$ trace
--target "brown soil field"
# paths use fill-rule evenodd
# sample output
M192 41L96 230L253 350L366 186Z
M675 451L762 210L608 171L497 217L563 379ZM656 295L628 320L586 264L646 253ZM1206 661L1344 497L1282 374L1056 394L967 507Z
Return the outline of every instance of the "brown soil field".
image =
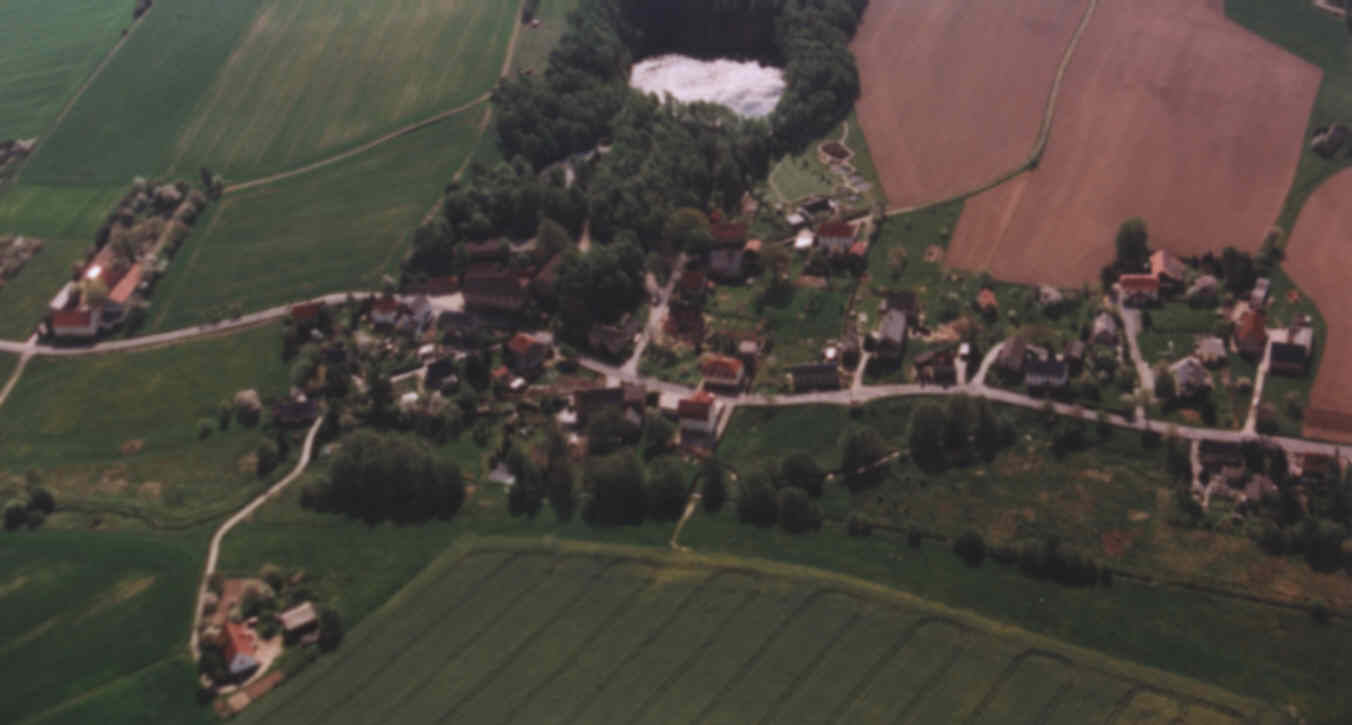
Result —
M1352 307L1352 290L1349 286L1349 252L1352 248L1352 170L1345 170L1325 181L1306 201L1289 239L1285 269L1324 313L1328 329L1328 339L1315 342L1324 347L1305 421L1304 432L1306 436L1352 443L1352 367L1347 361L1352 358L1352 318L1338 313Z
M1264 234L1278 214L1297 167L1307 123L1321 79L1320 70L1224 19L1219 0L1100 0L1063 80L1049 144L1038 169L969 200L949 248L950 265L987 271L1009 281L1071 285L1097 280L1099 269L1112 259L1114 233L1121 221L1138 215L1148 223L1152 246L1189 254L1231 246L1257 251Z
M891 206L910 206L942 200L980 186L1023 163L1032 151L1058 66L1089 0L872 0L851 46L859 63L862 91L856 111Z

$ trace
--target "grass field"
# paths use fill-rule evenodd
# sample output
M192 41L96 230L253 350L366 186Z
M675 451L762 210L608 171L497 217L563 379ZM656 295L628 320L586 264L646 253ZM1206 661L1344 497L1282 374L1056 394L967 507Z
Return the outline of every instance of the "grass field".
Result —
M155 293L150 320L151 330L172 329L226 316L232 311L248 312L328 292L379 288L383 273L392 271L407 249L404 242L474 147L483 113L475 110L403 137L355 157L311 173L225 196L184 246Z
M1015 723L1038 717L1067 720L1089 712L1102 717L1157 703L1182 711L1184 704L1219 723L1277 716L1265 706L1192 682L1118 662L858 581L744 560L665 554L639 549L559 543L542 546L532 540L487 539L451 550L346 638L345 657L328 657L240 716L243 723L356 722L634 722L673 723L824 722L884 722L910 716L917 722Z
M460 105L490 90L497 79L517 15L518 3L445 0L396 0L375 5L351 0L310 0L301 3L266 0L206 91L174 144L170 169L175 174L192 174L203 164L232 179L241 180L303 165L407 124Z
M44 135L62 107L118 39L120 30L132 23L130 4L97 0L11 0L0 6L0 67L6 70L0 78L0 139L25 138Z
M237 424L199 440L196 422L205 417L215 422L217 406L243 388L255 388L265 398L285 391L288 379L286 366L281 359L276 326L269 326L235 335L148 351L72 359L39 358L31 361L0 416L0 470L17 475L36 468L63 509L138 513L165 524L213 516L234 508L266 482L240 467L262 439L262 434ZM125 455L120 447L132 440L142 441L141 451Z
M567 25L567 15L578 7L580 0L541 0L534 17L540 21L539 27L522 26L512 61L511 72L518 73L531 69L536 73L542 73L547 66L548 56L556 46ZM503 5L513 5L509 1Z
M186 640L188 620L206 534L202 529L179 534L120 533L43 530L0 536L0 658L14 666L7 667L0 705L0 720L13 723L86 694L175 654ZM184 688L180 696L191 703L191 680L176 683Z

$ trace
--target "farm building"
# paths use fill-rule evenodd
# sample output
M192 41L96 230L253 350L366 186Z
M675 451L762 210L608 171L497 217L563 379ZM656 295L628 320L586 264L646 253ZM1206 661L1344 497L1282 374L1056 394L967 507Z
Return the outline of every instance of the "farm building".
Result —
M843 220L833 220L824 223L819 226L816 233L818 245L829 253L834 254L844 254L855 241L856 231L853 226Z
M680 430L683 437L689 435L701 437L712 435L716 429L718 408L716 399L711 393L700 391L689 397L679 401L677 411Z
M231 677L239 680L246 679L256 671L260 664L256 657L256 639L254 634L242 624L237 622L226 622L222 636L222 648L227 665L227 669Z
M1180 289L1186 280L1187 268L1181 259L1168 250L1157 250L1150 255L1151 275L1158 279L1162 286L1169 286Z
M1024 369L1026 383L1031 390L1044 391L1060 390L1067 385L1069 378L1068 365L1063 361L1052 359L1034 359L1028 361Z
M551 353L551 346L546 342L524 333L517 333L506 344L504 349L507 354L508 363L511 370L519 375L531 375L538 374Z
M1272 345L1271 358L1271 369L1275 372L1287 375L1300 376L1307 374L1310 359L1312 354L1314 338L1312 327L1301 327L1290 330L1285 341L1274 341Z
M311 634L315 633L318 628L318 614L312 602L306 601L279 614L278 619L281 623L285 639L289 643L294 643Z
M706 385L730 388L738 387L745 381L745 370L743 362L737 358L721 355L708 355L700 362L700 371Z
M509 269L500 265L490 264L471 265L464 274L462 282L466 308L473 312L496 313L515 313L527 304L527 293L519 278Z
M1193 356L1189 356L1171 365L1169 371L1173 379L1178 396L1187 398L1203 392L1211 387L1212 383L1210 374L1200 360Z
M1027 344L1023 337L1015 336L1004 342L997 357L995 364L1000 368L1008 372L1016 374L1023 374L1027 349Z
M831 362L801 364L791 367L788 374L794 391L799 392L821 389L833 390L841 387L840 373L837 365Z
M108 293L107 301L119 305L125 305L137 290L143 278L143 267L139 262L132 265L128 271Z
M1157 302L1160 294L1160 281L1156 277L1146 274L1129 274L1120 276L1118 283L1123 295L1123 303L1129 306L1141 307Z
M70 310L60 310L52 312L50 320L52 334L59 338L90 340L97 336L100 328L101 311L97 308L82 308Z
M896 310L889 310L882 318L877 338L877 355L884 360L896 361L901 359L904 355L908 334L909 325L907 315L903 312Z
M1259 357L1263 355L1265 346L1267 342L1266 318L1263 312L1251 309L1244 312L1234 332L1235 343L1240 353L1250 357Z

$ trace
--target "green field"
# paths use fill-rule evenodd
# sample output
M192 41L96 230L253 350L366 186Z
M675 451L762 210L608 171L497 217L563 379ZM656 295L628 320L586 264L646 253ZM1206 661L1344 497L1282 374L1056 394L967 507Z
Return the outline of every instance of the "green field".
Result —
M100 0L7 0L0 8L0 75L0 139L24 138L44 135L68 99L86 79L117 40L120 30L131 24L131 3Z
M8 664L0 702L0 719L11 724L79 697L179 653L185 642L206 533L198 531L175 535L44 530L0 536L0 657ZM191 680L178 682L182 697L191 703Z
M172 174L193 174L204 164L235 181L293 168L356 145L378 135L467 102L491 89L499 74L516 17L517 3L446 0L396 0L375 4L353 0L309 0L305 2L265 1L200 100L174 144L169 166Z
M226 196L208 215L181 250L154 295L150 326L152 330L170 329L289 302L335 291L378 288L383 274L393 269L406 250L405 239L435 202L462 162L473 150L482 113L473 110L323 169Z
M196 422L205 417L215 422L217 406L243 388L256 388L265 399L285 391L288 379L275 325L228 336L149 351L67 359L45 357L33 359L0 414L0 469L17 475L36 468L63 508L76 513L105 511L150 517L151 521L167 524L201 520L233 509L266 482L241 469L241 459L254 451L264 434L237 424L199 440ZM135 440L142 441L141 451L124 455L122 444Z
M240 716L243 723L502 722L651 722L655 723L888 722L912 716L915 722L1082 722L1085 715L1104 717L1160 704L1201 723L1279 722L1279 715L1264 706L1184 679L1132 666L845 577L745 560L666 554L632 548L558 543L541 547L526 540L486 539L456 547L348 636L342 656L327 658Z

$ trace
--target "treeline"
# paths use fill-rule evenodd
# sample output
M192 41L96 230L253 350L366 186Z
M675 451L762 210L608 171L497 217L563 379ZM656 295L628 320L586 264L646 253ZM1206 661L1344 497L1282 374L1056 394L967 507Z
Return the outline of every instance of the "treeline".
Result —
M390 520L400 523L422 522L433 518L450 519L461 508L466 494L461 474L456 464L440 460L424 442L408 436L383 434L362 430L346 438L334 460L327 480L302 488L302 505L310 509L343 513L373 523Z

